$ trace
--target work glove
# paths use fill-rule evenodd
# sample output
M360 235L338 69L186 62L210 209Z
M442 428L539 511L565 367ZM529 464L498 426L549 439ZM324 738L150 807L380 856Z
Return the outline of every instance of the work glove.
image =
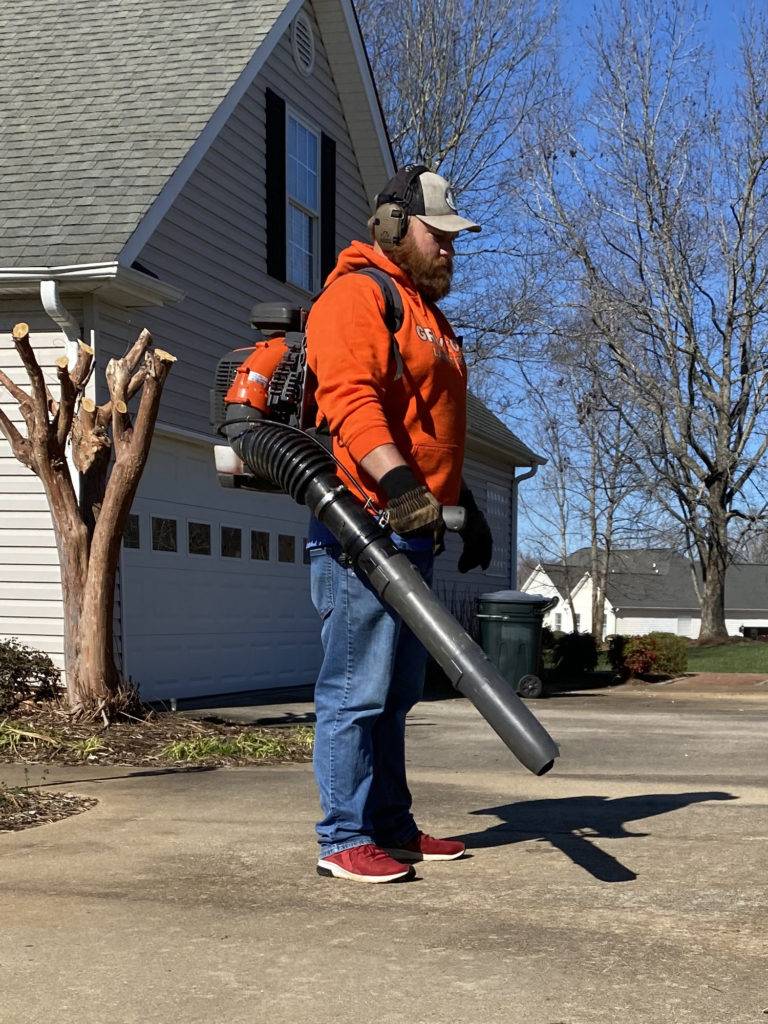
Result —
M404 538L436 536L438 531L442 534L443 525L440 504L425 485L419 483L410 467L403 465L392 469L381 478L380 485L388 500L386 505L387 521L391 529Z
M460 573L465 573L480 566L484 571L489 567L493 549L493 540L490 528L483 513L477 505L471 491L464 486L460 492L459 503L466 511L467 515L465 526L458 532L463 542L463 550L458 562L458 569Z

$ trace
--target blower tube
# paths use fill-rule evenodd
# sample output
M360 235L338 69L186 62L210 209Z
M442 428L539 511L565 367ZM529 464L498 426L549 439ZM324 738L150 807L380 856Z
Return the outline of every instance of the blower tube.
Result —
M396 611L444 671L454 688L469 699L520 762L538 777L550 770L560 751L551 737L477 645L435 597L411 561L392 542L388 533L339 480L332 459L315 441L302 432L262 418L256 410L242 405L229 405L224 433L250 473L279 487L300 504L304 504L332 532L359 572L368 579L381 598Z

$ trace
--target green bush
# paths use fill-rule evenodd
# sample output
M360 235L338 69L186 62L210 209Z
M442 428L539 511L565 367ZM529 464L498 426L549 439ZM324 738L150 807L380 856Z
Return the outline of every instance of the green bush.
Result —
M624 641L620 664L616 671L625 676L650 674L676 676L686 671L688 660L688 644L686 639L671 633L653 632L646 635L615 639Z
M554 641L553 656L553 666L555 673L559 676L580 676L595 670L598 660L598 652L596 640L591 633L563 633Z
M33 694L43 699L53 699L57 696L60 673L47 654L22 644L15 638L0 641L0 714L8 713Z

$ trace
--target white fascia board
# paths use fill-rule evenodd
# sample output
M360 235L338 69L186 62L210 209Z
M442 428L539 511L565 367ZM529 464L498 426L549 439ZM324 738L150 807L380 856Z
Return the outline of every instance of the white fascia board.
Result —
M390 140L376 88L360 29L358 20L350 0L338 0L343 14L352 47L357 63L370 110L371 116L384 163L391 178L395 172L395 167Z
M0 268L0 293L12 293L22 286L38 285L45 281L54 281L60 284L78 284L82 292L99 292L106 288L117 289L131 298L136 305L159 306L178 303L184 296L184 292L130 267L121 266L118 262L101 263L38 267Z
M130 267L161 222L254 80L303 5L303 0L290 0L259 45L249 61L177 168L170 177L130 237L118 257L119 264Z

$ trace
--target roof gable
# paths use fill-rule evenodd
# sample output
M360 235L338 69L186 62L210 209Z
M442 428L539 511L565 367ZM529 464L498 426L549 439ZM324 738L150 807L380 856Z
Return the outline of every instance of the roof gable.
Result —
M87 0L17 0L0 8L0 32L6 51L0 66L0 90L4 105L0 127L0 219L5 227L0 243L0 266L21 267L98 263L119 258L131 238L122 260L130 264L151 230L167 210L301 5L301 0L259 0L245 4L238 0L141 0L102 0L97 4ZM377 110L368 110L367 118L379 149ZM349 0L334 0L341 22ZM35 75L19 75L19 67L34 67ZM143 233L141 227L150 208L153 214ZM385 153L380 158L384 174L388 169Z

